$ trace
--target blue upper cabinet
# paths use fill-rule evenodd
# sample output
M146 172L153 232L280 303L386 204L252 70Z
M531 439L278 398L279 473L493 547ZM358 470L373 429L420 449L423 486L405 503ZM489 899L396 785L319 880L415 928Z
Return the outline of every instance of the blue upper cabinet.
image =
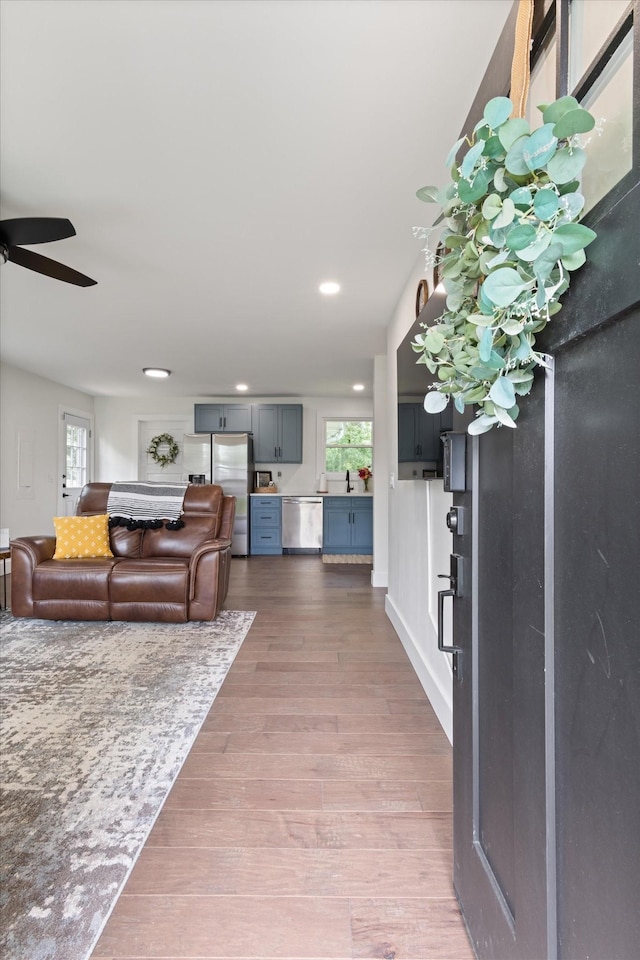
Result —
M452 412L448 409L439 414L433 415L426 412L422 403L398 403L398 462L439 461L443 458L440 436L441 431L452 429Z
M254 459L256 463L302 463L302 429L303 411L302 404L255 404L253 415L254 449Z
M211 433L222 432L243 433L252 431L252 404L229 404L203 403L194 405L194 433Z

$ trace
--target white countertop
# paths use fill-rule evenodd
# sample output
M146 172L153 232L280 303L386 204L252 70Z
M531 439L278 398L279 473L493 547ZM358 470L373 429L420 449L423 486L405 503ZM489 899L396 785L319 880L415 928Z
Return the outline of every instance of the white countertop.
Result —
M370 497L373 495L372 491L365 492L359 491L353 491L348 494L345 492L332 492L296 493L281 491L277 491L273 493L252 493L249 495L256 497L324 497L330 496L333 497L349 496Z

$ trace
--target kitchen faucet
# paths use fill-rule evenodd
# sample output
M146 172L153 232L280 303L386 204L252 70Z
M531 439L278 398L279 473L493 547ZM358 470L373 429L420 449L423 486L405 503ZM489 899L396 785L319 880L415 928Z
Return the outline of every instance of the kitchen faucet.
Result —
M347 491L345 492L349 493L355 488L350 485L350 474L349 470L347 470L346 475Z

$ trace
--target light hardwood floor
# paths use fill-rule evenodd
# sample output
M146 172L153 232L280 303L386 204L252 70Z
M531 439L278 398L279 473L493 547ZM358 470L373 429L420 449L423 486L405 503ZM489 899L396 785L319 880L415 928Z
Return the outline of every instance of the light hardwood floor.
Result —
M95 960L146 958L209 960L283 960L385 958L389 960L470 960L473 956L452 888L451 750L400 643L384 612L384 590L371 588L369 565L325 565L315 556L234 558L227 608L257 610L257 616L92 955Z

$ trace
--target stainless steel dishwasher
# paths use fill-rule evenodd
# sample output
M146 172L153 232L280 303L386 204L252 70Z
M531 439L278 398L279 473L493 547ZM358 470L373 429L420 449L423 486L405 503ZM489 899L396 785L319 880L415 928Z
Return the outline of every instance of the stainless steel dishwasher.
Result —
M299 497L282 497L282 544L283 552L314 553L320 552L322 548L323 520L323 501L321 497Z

